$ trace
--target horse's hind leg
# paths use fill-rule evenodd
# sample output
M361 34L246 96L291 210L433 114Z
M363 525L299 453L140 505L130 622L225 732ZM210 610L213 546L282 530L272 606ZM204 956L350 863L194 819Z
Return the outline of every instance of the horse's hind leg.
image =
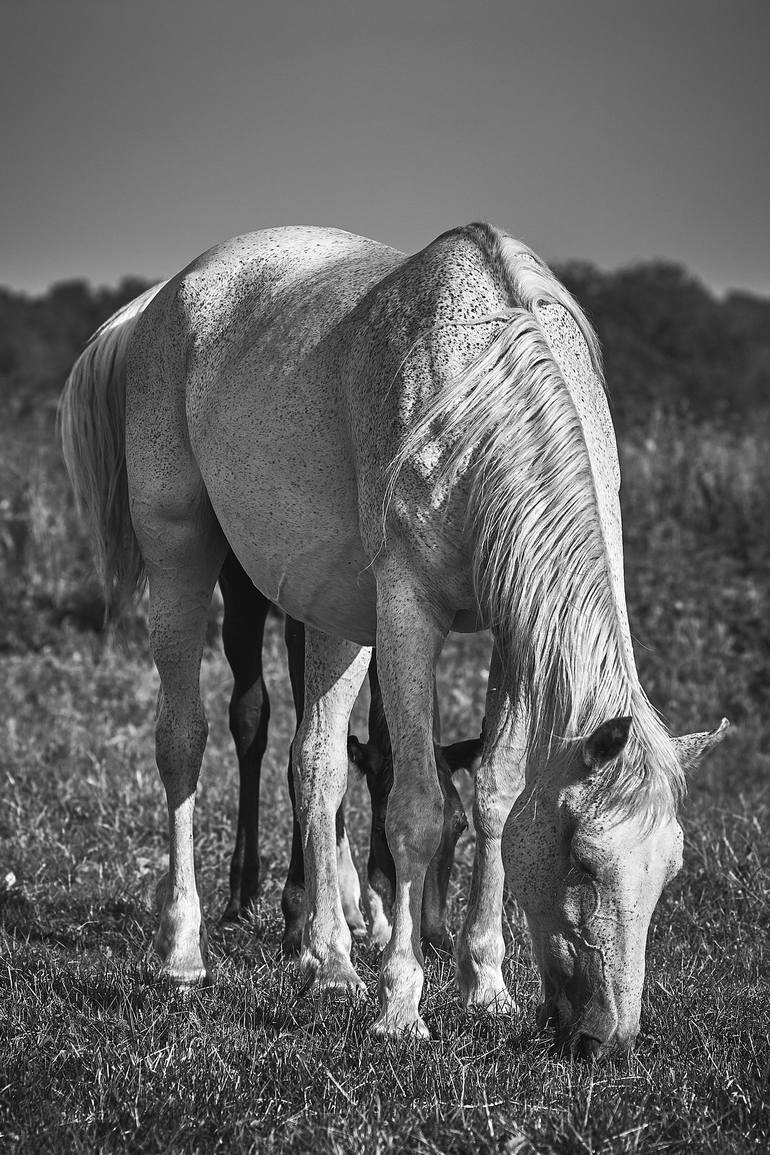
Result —
M155 948L160 960L162 975L183 986L204 980L208 972L205 930L196 886L193 853L193 819L196 788L208 730L199 690L199 676L210 597L228 547L204 496L191 509L174 507L173 515L155 507L139 519L135 503L134 518L148 576L150 600L150 644L161 682L156 721L156 760L166 793L169 821L169 872L159 888L161 907Z
M306 896L303 844L297 809L293 765L293 755L290 750L288 769L288 784L292 810L292 842L289 868L282 895L281 905L285 923L282 945L285 954L292 955L300 952L305 920ZM360 883L352 859L344 819L344 802L340 802L335 819L338 877L344 915L353 937L359 939L366 937L366 926L360 910ZM285 626L285 633L290 677L298 728L304 715L305 695L305 626L287 615Z
M348 766L347 749L347 727L350 713L369 664L370 650L306 627L305 635L305 709L293 746L296 800L303 844L307 902L301 968L314 977L316 990L357 990L364 987L350 961L351 933L344 916L338 881L336 838L336 815L346 788Z
M256 900L258 890L260 869L258 832L261 765L267 743L270 706L262 671L262 651L265 622L270 605L269 599L259 592L232 552L226 558L219 580L224 602L224 614L222 631L225 653L233 674L234 682L229 711L229 722L237 753L239 770L239 803L236 841L230 865L230 897L221 921L233 921Z

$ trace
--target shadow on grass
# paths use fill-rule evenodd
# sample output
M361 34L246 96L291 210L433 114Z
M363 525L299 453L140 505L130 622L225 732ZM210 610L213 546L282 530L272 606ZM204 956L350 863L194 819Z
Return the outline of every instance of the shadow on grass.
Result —
M149 934L149 913L140 903L124 899L110 899L99 905L74 901L63 896L57 896L57 901L40 905L29 899L20 887L0 891L0 929L11 939L20 944L43 944L65 948L77 952L92 949L99 949L110 957L115 954L123 955L134 944Z

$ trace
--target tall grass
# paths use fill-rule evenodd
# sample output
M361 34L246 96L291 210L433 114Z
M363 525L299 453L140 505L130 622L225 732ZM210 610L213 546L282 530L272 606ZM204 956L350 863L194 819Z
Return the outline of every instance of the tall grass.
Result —
M719 776L725 763L739 759L758 783L767 782L770 769L768 698L770 680L770 422L759 420L753 430L724 430L714 426L688 426L655 416L647 429L621 442L626 575L630 615L642 677L657 704L679 730L703 729L725 713L736 726L730 742L711 759L703 775L714 789L730 782Z
M520 911L506 903L507 973L522 1010L499 1023L460 1009L447 966L429 966L424 1011L435 1037L427 1048L381 1043L370 1036L378 958L367 945L356 956L370 996L362 1005L318 1006L305 996L294 970L279 958L280 892L287 862L289 822L284 775L292 718L279 622L267 623L266 674L273 704L271 739L263 770L262 895L256 914L237 929L219 930L235 814L236 774L227 725L228 672L217 644L205 653L201 684L212 727L197 801L198 878L219 977L214 988L182 998L153 983L146 952L154 927L153 890L165 856L166 821L153 755L153 707L157 686L138 615L123 638L83 628L101 621L103 606L90 581L88 547L78 527L55 449L1 443L0 554L0 1068L0 1149L4 1152L178 1151L457 1152L751 1152L767 1148L769 1079L770 782L770 473L763 432L674 425L659 416L621 442L629 613L643 683L677 731L713 726L725 712L736 726L693 781L682 817L686 837L684 870L664 895L651 929L642 1034L637 1054L593 1070L556 1056L531 1025L538 987ZM480 636L450 638L439 672L445 739L479 733L490 642ZM473 851L471 835L461 842L450 892L450 922L456 929L463 916ZM347 807L355 855L363 865L367 830L365 787L352 780ZM364 702L354 712L353 729L365 734Z
M725 428L708 424L691 425L657 410L647 426L620 440L623 471L622 495L627 539L633 544L646 540L662 547L689 547L726 557L759 574L770 553L770 415L759 417L750 429Z

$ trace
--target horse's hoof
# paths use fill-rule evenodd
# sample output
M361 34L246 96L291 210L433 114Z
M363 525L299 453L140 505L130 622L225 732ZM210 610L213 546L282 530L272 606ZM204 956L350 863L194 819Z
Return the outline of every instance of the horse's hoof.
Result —
M316 997L327 998L360 998L366 995L366 986L348 959L332 955L321 961L306 950L300 962L300 972L308 978L310 992Z
M392 932L392 926L388 923L380 922L373 925L370 937L372 944L382 951L386 947L390 940Z
M181 920L166 907L161 914L160 924L153 941L158 978L179 988L199 987L212 981L209 960L208 939L205 924L202 920L197 933L180 927Z
M235 899L231 899L220 917L219 922L219 926L229 925L238 922L241 917L242 911L240 901Z
M367 992L365 984L356 976L346 978L341 976L320 978L316 978L313 983L311 989L314 996L321 999L345 1000L352 997L357 1000L362 1000L366 998Z
M302 941L302 933L303 927L298 927L286 928L282 937L281 946L282 953L287 957L296 957L300 953Z
M160 981L168 983L173 986L181 993L211 985L213 981L211 974L205 967L193 969L184 969L161 966L158 970L158 977Z
M342 960L334 960L334 962L328 961L322 966L316 968L312 986L312 993L318 997L345 998L352 996L356 998L364 998L367 993L365 984L349 962Z
M513 998L507 988L496 988L490 987L477 989L466 993L464 999L465 1006L469 1009L473 1009L496 1017L500 1017L512 1014L517 1008Z
M197 957L184 958L179 954L170 953L164 956L159 952L157 941L147 951L145 959L147 977L158 984L174 987L181 993L212 984L213 980L212 973L205 956L201 953L196 952Z
M418 1015L414 1018L387 1012L383 1012L374 1023L371 1028L371 1033L376 1037L384 1039L402 1039L412 1037L417 1041L428 1041L431 1037L430 1030L422 1017Z

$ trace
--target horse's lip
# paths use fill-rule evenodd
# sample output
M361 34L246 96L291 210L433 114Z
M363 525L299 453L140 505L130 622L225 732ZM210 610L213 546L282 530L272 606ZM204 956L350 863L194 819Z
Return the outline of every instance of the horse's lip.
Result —
M596 1036L584 1033L578 1033L571 1043L570 1048L577 1057L590 1061L595 1060L612 1047L610 1042L606 1042Z
M556 1045L560 1054L564 1056L572 1056L590 1061L594 1060L609 1053L615 1049L615 1031L611 1032L605 1039L588 1031L583 1031L578 1023L563 1027L557 1031Z
M537 1007L535 1015L537 1029L544 1030L553 1026L555 1033L555 1043L558 1051L564 1055L573 1055L591 1061L616 1049L617 1043L615 1030L611 1031L606 1038L581 1029L580 1020L568 1024L563 1021L555 1000L549 999Z

